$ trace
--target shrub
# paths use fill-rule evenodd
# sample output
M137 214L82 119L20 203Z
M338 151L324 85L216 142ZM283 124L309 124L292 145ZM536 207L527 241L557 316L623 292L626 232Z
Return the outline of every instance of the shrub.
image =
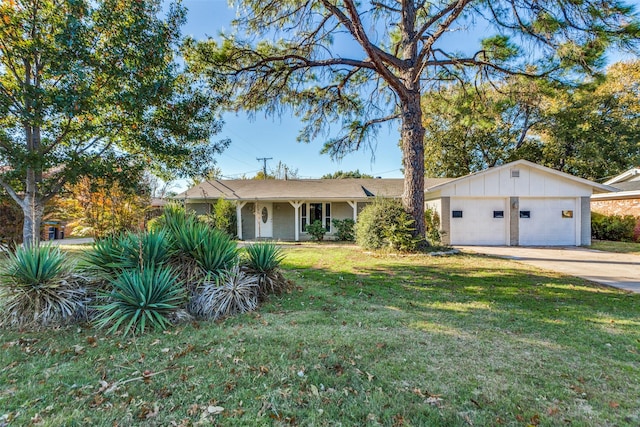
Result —
M256 276L247 274L240 269L239 265L236 265L229 270L222 272L215 280L206 282L200 289L198 293L193 299L190 304L190 312L200 318L209 319L216 319L230 315L252 311L256 309L258 304L258 279Z
M216 274L236 263L238 259L237 243L225 232L217 229L206 228L204 231L197 231L202 234L200 238L200 244L195 247L191 254L198 265L206 272Z
M622 216L615 215L611 216L608 216L593 212L591 217L592 235L595 239L617 241L634 241L634 230L638 222L636 218L630 215Z
M439 231L440 225L440 218L437 212L434 209L428 208L425 211L425 219L426 237L429 243L433 245L441 243L441 236Z
M145 268L162 265L169 262L172 253L168 234L163 230L138 233L129 232L116 236L106 237L95 241L91 250L84 254L84 262L100 274L107 278L113 278L123 269Z
M95 322L98 327L109 327L108 333L113 333L123 327L125 336L130 332L141 334L148 328L158 328L164 330L170 323L168 316L177 309L184 300L184 290L182 284L172 269L161 266L154 266L142 269L124 270L111 283L112 291L100 293L100 298L104 303L96 307L98 313Z
M360 214L356 226L356 241L362 248L375 250L386 248L405 251L413 251L417 249L421 239L413 238L413 220L410 215L406 212L399 201L390 199L376 199L364 208Z
M262 242L249 245L245 248L247 256L246 265L249 272L257 276L258 280L258 288L259 296L263 298L272 293L279 294L286 290L289 286L289 282L284 277L280 271L279 267L284 257L281 248L270 242Z
M18 247L14 252L10 252L7 259L3 261L0 270L0 292L4 300L3 315L3 322L19 326L60 324L75 320L86 313L87 292L81 277L73 272L73 266L68 261L60 250L51 246L42 246L38 247Z
M315 241L322 241L327 231L320 220L316 220L311 224L306 227L306 232L310 234Z
M355 239L354 231L355 221L352 219L345 219L341 220L337 219L333 219L332 222L336 229L335 235L337 240L344 241L354 241Z
M234 238L237 233L237 221L235 205L230 201L223 199L218 199L218 200L213 209L214 223L215 228L225 232Z

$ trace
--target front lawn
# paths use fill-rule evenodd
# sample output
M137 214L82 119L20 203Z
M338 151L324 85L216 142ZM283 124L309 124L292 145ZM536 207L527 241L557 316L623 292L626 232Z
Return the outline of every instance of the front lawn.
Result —
M293 247L286 248L285 272L298 286L289 294L273 298L256 312L217 322L193 322L162 333L151 333L139 338L108 337L88 326L41 332L0 331L0 425L185 425L374 425L397 426L571 425L576 426L634 425L640 424L640 296L594 285L583 280L540 271L511 261L472 255L446 257L371 255L350 247Z
M613 241L597 240L593 240L590 248L598 250L619 253L627 253L640 255L640 243L636 242L623 242Z

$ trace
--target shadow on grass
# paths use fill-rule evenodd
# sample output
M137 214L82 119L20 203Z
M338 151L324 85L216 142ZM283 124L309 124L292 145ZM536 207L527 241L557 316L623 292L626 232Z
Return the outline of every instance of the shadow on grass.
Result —
M500 260L479 255L469 255L437 259L426 257L371 257L361 254L349 264L344 257L331 260L321 258L308 268L296 269L295 273L315 284L306 290L327 310L334 311L368 307L359 301L397 312L399 321L405 326L435 333L485 333L525 340L582 352L598 347L610 346L614 340L617 344L608 354L612 359L629 360L629 352L637 351L640 326L640 296L589 282L585 280L525 267L506 260Z

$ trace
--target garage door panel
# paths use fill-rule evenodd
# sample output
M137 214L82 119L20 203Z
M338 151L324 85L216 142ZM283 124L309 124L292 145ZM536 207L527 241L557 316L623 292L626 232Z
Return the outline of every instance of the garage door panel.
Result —
M519 244L523 246L529 246L576 245L576 230L577 212L575 199L533 198L520 198L520 212L527 211L531 213L529 218L519 217Z
M451 244L460 245L503 245L507 244L507 235L509 217L507 208L508 206L506 199L497 198L487 199L463 198L452 198L450 206L452 216L450 219L450 238ZM494 211L502 212L502 218L494 218ZM453 217L454 210L462 213L462 217Z

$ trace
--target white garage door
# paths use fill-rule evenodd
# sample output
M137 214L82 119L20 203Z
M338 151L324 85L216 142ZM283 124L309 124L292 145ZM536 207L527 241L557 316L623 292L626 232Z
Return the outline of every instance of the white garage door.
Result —
M575 199L529 198L520 198L519 231L519 245L524 246L547 246L576 245L576 223L579 219Z
M464 198L452 198L450 206L451 211L450 226L450 240L452 245L507 245L509 224L508 200L503 198L484 199Z

